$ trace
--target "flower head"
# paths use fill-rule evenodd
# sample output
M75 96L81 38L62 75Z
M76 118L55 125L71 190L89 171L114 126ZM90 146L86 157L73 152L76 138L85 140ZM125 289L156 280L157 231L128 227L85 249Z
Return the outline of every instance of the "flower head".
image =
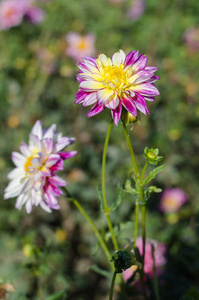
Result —
M44 17L44 13L41 9L34 6L33 4L33 0L3 0L0 4L0 29L3 30L7 30L12 27L14 27L20 25L23 20L24 17L28 20L35 24L40 22L43 21Z
M199 27L192 27L188 28L185 32L183 36L184 41L187 45L190 50L194 52L199 50Z
M92 34L88 34L84 36L82 36L79 34L75 32L69 32L66 36L66 40L68 44L67 48L66 49L66 54L71 57L76 61L80 61L83 57L91 55L93 55L96 53L95 42L95 36Z
M7 199L17 197L16 206L17 209L21 209L24 204L25 204L27 212L30 213L32 209L32 206L36 206L40 205L46 212L51 212L51 209L59 209L59 206L56 197L61 195L62 191L58 188L61 186L65 186L66 182L55 174L58 170L63 170L64 166L63 161L77 154L76 151L64 152L63 149L67 146L74 142L74 138L62 137L62 133L55 133L56 129L56 125L54 124L48 129L42 129L42 125L41 121L37 121L33 127L29 136L29 142L28 146L24 141L20 146L20 152L12 152L12 160L17 167L9 173L8 177L11 181L5 190L4 199Z
M20 1L12 0L5 0L0 3L0 29L2 30L6 30L12 27L18 26L22 21L24 13L23 5L21 5Z
M133 115L137 117L137 109L145 114L149 113L146 104L146 100L150 101L154 101L154 96L160 94L153 82L159 79L159 76L154 76L154 72L158 69L156 67L146 66L147 62L147 57L143 54L139 55L139 51L132 51L127 55L121 50L112 56L112 59L108 58L103 54L99 55L97 59L89 57L84 58L83 61L78 63L80 69L77 78L80 83L80 87L78 92L76 95L76 100L74 104L83 103L83 106L94 105L88 113L88 118L99 113L105 109L105 107L111 109L112 115L115 125L118 125L121 116L122 106Z
M160 209L162 212L169 213L177 212L180 208L187 200L187 196L184 192L184 191L179 188L172 188L164 191L162 194L160 205Z
M145 249L144 269L144 272L150 276L152 276L153 272L153 264L152 247L152 243L154 247L154 254L156 269L159 274L161 271L161 267L165 264L166 260L165 256L166 250L166 245L155 240L147 239L146 238ZM138 266L132 266L132 267L123 272L123 277L126 282L133 274L136 270ZM138 237L136 243L136 244L141 256L143 253L143 248L142 237Z

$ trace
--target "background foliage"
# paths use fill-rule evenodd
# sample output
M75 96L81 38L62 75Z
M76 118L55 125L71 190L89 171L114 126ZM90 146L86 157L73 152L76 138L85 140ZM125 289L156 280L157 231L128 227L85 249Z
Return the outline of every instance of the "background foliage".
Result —
M199 66L199 52L184 42L185 30L198 26L199 4L198 0L153 0L147 1L144 13L136 21L126 16L131 3L127 0L117 4L106 0L95 1L89 0L55 0L39 4L46 13L45 21L35 26L24 21L20 26L0 32L0 152L1 188L3 200L3 191L7 184L7 174L13 167L10 157L11 152L17 150L22 140L27 140L31 128L37 119L41 119L45 128L56 122L59 131L66 136L75 137L76 141L72 148L78 150L78 156L66 162L66 168L62 175L67 181L69 190L81 203L100 228L106 227L106 222L100 212L97 188L100 184L101 162L104 141L110 118L110 111L106 110L98 116L88 119L86 114L89 109L74 105L74 96L78 88L75 76L78 70L75 62L65 54L66 44L65 35L72 30L82 34L93 33L96 37L97 54L104 53L109 57L120 48L127 52L135 49L147 55L149 65L158 66L160 79L156 86L161 91L155 103L149 103L150 116L141 116L141 124L136 124L129 130L139 161L144 163L143 150L145 146L159 148L167 168L158 177L158 182L153 183L164 189L174 187L182 188L188 196L188 201L178 213L166 215L160 212L158 208L161 195L157 194L151 197L147 209L147 236L167 244L167 263L161 278L161 300L179 299L190 286L199 287L199 241L198 232L199 210L199 167L199 104L198 100ZM24 210L18 212L14 207L15 200L1 201L0 218L0 259L1 267L0 276L2 280L13 284L15 292L9 295L8 299L41 299L37 294L37 287L41 287L43 299L71 299L76 300L89 299L98 300L107 298L110 280L92 270L91 265L96 264L105 271L109 270L109 266L91 230L77 210L65 198L60 198L61 211L48 214L36 208L30 216ZM130 160L122 129L121 123L112 133L108 151L107 174L107 190L109 203L116 198L118 181L123 185L131 172ZM111 214L122 249L133 236L134 200L130 195L124 194L121 207ZM43 58L38 58L38 51L45 49Z

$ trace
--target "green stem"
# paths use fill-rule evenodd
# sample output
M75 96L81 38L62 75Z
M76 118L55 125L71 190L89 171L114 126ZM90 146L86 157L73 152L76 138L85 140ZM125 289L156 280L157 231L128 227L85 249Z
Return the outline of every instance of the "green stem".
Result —
M111 260L111 256L109 250L106 245L100 233L93 222L92 221L80 204L76 199L72 198L70 194L65 187L62 187L62 190L65 192L66 196L70 198L70 202L71 200L77 208L82 214L86 220L87 220L94 232L108 260L109 261ZM114 269L114 268L111 263L112 268Z
M112 300L113 296L114 286L117 273L115 271L113 274L111 285L109 297L109 300Z
M106 216L108 225L112 240L115 250L118 250L118 246L114 233L112 223L110 217L110 212L109 208L107 204L106 195L106 176L105 178L106 162L107 150L110 137L110 135L113 125L113 120L112 120L109 126L109 128L106 136L103 153L102 164L102 194L104 209L104 213Z
M140 178L141 183L142 183L145 172L148 165L148 161L147 160L143 168Z
M135 157L134 152L129 136L126 126L124 122L121 123L123 123L123 127L125 136L129 150L133 164L135 169L135 173L136 177L138 177L139 179L140 175L137 163Z
M153 243L151 246L152 247L152 251L153 265L153 276L154 286L156 298L156 300L160 300L158 285L157 276L155 261L155 255L154 253L155 251Z
M136 200L135 209L135 221L134 236L134 249L136 249L137 232L138 230L138 223L139 209L139 205L137 201Z
M129 150L134 167L135 171L135 176L138 180L138 182L140 189L140 202L143 203L142 210L142 233L143 249L142 264L142 268L140 276L142 288L144 299L148 299L147 298L144 281L144 266L145 248L145 241L146 237L145 228L145 224L146 208L144 204L144 192L142 184L143 179L146 168L147 168L148 162L146 162L141 174L140 176L140 174L137 162L136 161L133 149L128 133L125 123L123 121L123 127L125 136ZM136 247L137 229L138 225L135 223L138 223L138 212L139 206L138 208L138 203L135 207L135 220L134 239L134 248Z
M142 207L142 234L143 250L143 258L142 267L144 271L144 266L145 250L146 234L145 222L146 218L146 207L144 204Z

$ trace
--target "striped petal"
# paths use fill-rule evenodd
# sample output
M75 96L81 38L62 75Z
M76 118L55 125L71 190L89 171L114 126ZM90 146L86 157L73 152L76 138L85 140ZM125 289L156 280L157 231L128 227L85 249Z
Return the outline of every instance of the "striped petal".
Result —
M122 110L122 106L121 102L120 102L116 109L112 110L111 111L113 119L115 125L118 126L119 121L121 116Z
M99 113L104 110L105 107L102 105L95 104L88 113L88 115L87 113L88 117L94 116L95 115Z
M98 103L99 105L103 105L106 104L107 100L112 96L113 96L114 92L112 89L108 89L104 88L106 89L102 89L98 91L97 92L97 97Z
M129 111L132 115L137 116L137 112L136 107L133 100L129 98L125 97L127 98L123 98L122 101L123 106L125 107L127 111Z
M100 89L104 88L104 86L101 82L89 80L90 81L84 81L80 83L80 88L84 91L89 92L96 91Z

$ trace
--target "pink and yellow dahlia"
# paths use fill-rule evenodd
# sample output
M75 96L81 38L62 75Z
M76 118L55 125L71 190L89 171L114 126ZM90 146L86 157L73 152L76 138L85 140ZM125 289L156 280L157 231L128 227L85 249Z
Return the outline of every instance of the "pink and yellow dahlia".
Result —
M159 77L153 75L157 68L152 66L146 66L147 62L147 57L143 54L139 55L139 51L132 51L127 55L121 50L113 55L111 59L103 54L99 55L97 59L90 57L85 57L82 62L77 63L80 69L76 79L80 82L79 90L75 97L76 97L75 104L81 103L85 106L94 105L88 113L88 117L94 116L104 110L106 107L111 109L112 115L115 125L118 125L122 111L122 105L131 114L135 116L137 115L137 109L145 114L149 113L147 108L146 101L155 101L154 96L159 95L159 92L153 83L159 79Z
M28 146L24 141L20 146L20 152L12 152L12 160L17 167L9 173L8 177L11 181L5 190L4 199L7 199L17 197L17 199L15 207L20 210L25 203L27 213L31 213L32 207L40 205L46 212L51 212L51 209L60 209L56 197L61 195L62 191L58 188L66 185L66 182L55 174L58 170L63 170L64 166L63 161L77 154L76 151L64 152L63 149L74 142L74 138L62 137L62 133L55 133L56 129L56 125L54 124L48 129L42 129L42 125L41 121L37 121L33 127L29 136L29 142Z

